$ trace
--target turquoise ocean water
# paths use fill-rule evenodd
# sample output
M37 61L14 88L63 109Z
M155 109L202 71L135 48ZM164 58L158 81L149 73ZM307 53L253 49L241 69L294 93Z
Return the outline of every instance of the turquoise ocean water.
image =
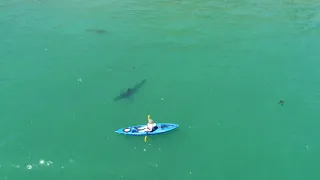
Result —
M223 180L320 180L319 166L320 158L319 128L320 110L320 2L315 0L301 1L251 1L157 0L153 1L139 0L108 1L58 0L0 0L0 180L41 180L86 180L90 179L123 180L200 180L204 179ZM142 137L127 137L114 133L117 128L146 123L148 113L157 122L177 123L181 126L177 131L149 138L146 144ZM131 98L115 102L113 98L146 78L146 84ZM285 105L277 104L282 99Z

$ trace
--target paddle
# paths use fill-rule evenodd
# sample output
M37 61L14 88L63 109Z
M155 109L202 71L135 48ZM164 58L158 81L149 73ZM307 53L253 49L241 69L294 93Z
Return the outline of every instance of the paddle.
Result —
M144 142L147 142L147 136L144 137ZM148 122L150 118L150 115L148 115Z

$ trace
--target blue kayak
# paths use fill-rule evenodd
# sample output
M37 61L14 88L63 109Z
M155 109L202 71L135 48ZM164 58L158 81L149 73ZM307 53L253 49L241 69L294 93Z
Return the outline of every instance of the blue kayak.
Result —
M156 126L154 131L150 132L144 132L144 127L145 129L146 125L139 125L131 127L121 128L115 131L117 133L126 135L137 136L148 136L165 133L173 130L179 127L179 125L178 124L166 123L157 123L157 126Z

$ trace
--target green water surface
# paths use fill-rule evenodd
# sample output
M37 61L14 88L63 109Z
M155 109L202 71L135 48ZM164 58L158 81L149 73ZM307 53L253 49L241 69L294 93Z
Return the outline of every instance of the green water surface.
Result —
M105 1L61 0L0 0L0 180L151 180L319 180L320 145L319 141L320 97L320 2L315 0L303 1L236 1L144 0ZM146 123L148 113L157 122L175 123L181 125L177 131L149 138L146 144L142 137L127 137L113 132L119 128ZM130 98L115 102L114 97L145 78L146 84ZM285 102L283 106L277 103L281 100Z

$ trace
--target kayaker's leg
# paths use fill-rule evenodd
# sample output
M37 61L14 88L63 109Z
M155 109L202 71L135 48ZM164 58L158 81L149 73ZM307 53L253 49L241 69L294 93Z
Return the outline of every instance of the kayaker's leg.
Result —
M138 130L143 130L147 128L147 126L143 126L143 127L138 128Z

